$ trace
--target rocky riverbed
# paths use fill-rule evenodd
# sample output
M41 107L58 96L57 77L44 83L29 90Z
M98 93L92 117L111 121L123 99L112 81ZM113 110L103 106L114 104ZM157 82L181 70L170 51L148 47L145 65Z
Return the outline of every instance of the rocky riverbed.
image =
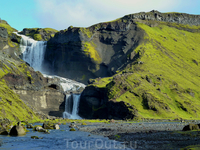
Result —
M174 122L157 122L151 121L153 122L130 122L124 123L116 122L112 122L109 124L93 124L86 126L80 128L81 131L85 131L89 132L93 134L102 135L111 139L116 140L122 142L128 147L132 149L158 150L162 150L175 149L173 150L184 148L191 145L196 145L200 144L200 131L182 131L183 127L190 123L198 124L200 121Z

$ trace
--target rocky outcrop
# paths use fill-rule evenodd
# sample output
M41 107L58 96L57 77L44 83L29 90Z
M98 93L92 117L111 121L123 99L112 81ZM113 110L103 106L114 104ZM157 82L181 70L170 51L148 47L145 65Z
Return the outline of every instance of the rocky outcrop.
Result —
M68 30L63 30L55 34L55 36L48 41L47 45L47 49L45 55L45 60L46 68L51 68L54 74L58 74L58 75L86 83L89 78L104 77L113 75L116 71L125 67L136 58L135 54L133 50L140 43L143 38L144 33L134 22L130 21L126 22L121 21L117 22L113 22L103 23L92 26L88 28L75 28L69 27Z
M123 19L128 19L126 20L135 19L146 20L159 21L175 23L182 24L188 25L187 24L192 26L193 25L197 26L200 25L200 15L192 15L184 13L179 13L175 12L169 13L162 13L158 11L154 10L150 11L152 12L145 13L147 12L142 12L134 14L124 16Z
M111 100L109 100L107 96L107 89L94 87L95 86L88 86L83 92L81 96L79 108L79 115L84 118L95 119L121 119L119 120L126 119L132 119L135 117L131 110L126 106L128 105L123 102L124 101L118 102Z
M57 30L49 28L24 28L23 31L22 31L19 33L30 37L31 37L36 40L41 41L46 41L48 40L55 35L56 32L58 32Z
M64 112L65 108L65 95L63 90L59 83L57 82L52 78L52 79L48 78L44 78L40 72L36 72L32 70L28 79L25 77L21 75L11 74L10 73L4 76L4 79L9 87L17 94L18 94L23 101L36 112L42 112L48 115L53 116L62 117L62 113Z

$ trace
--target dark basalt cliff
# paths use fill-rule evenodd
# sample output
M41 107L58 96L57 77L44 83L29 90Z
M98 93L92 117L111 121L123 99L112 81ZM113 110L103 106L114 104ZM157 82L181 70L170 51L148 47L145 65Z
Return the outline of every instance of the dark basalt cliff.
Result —
M113 75L116 71L121 69L134 60L136 56L134 52L134 49L139 43L143 38L144 33L134 22L121 20L121 21L102 23L92 26L88 28L75 28L69 27L68 30L61 31L55 34L55 36L48 41L47 45L47 49L45 55L46 68L53 71L52 74L57 74L78 81L82 82L87 83L89 78L104 77Z
M196 15L192 15L181 13L161 13L157 11L152 11L147 13L143 12L135 14L128 15L116 20L109 22L100 23L87 28L80 28L70 27L55 34L55 36L48 41L46 54L45 55L46 66L47 70L52 70L52 74L56 74L72 79L82 82L87 83L89 78L104 77L110 76L116 73L117 70L121 70L136 59L137 55L135 54L134 50L140 43L144 41L144 31L139 28L136 22L147 21L144 23L151 26L155 26L160 22L176 23L181 24L196 25L200 25L200 16Z

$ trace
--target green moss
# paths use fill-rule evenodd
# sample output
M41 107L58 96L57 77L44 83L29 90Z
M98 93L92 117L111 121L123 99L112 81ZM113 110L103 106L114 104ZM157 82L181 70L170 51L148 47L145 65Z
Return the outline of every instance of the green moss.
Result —
M116 134L115 137L116 140L120 139L122 137L120 135Z
M77 131L73 128L72 128L68 131Z
M86 55L92 59L95 63L100 64L102 60L101 59L101 58L98 53L96 49L95 48L94 44L88 43L90 42L85 42L84 45L84 50L83 50L85 54Z
M42 39L42 38L41 34L34 34L33 38L38 41L41 41Z
M81 125L87 125L84 121Z
M47 33L56 32L54 33L58 32L58 30L50 28L43 28L43 30Z

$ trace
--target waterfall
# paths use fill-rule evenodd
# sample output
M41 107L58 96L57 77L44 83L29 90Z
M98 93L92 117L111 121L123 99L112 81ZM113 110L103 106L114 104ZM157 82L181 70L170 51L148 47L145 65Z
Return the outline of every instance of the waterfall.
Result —
M33 67L35 71L41 71L39 72L43 73L42 65L44 58L44 56L46 48L46 43L48 42L44 41L36 41L24 35L21 35L17 34L22 37L21 39L20 48L23 55L23 57L22 59L28 63L29 63L31 67Z
M78 109L80 97L80 94L72 94L70 95L66 95L65 106L65 112L63 112L63 118L74 119L81 119L81 118L78 114Z
M44 58L47 42L45 41L36 41L31 38L24 35L21 35L17 33L14 34L18 34L16 35L21 36L20 49L23 55L22 59L28 63L29 63L31 67L33 67L35 71L40 71L46 77L51 78L58 79L60 84L65 92L72 91L76 91L82 87L83 88L85 88L85 85L81 83L68 79L54 75L48 75L44 74L44 71L42 67L43 65ZM80 95L76 94L72 94L70 95L66 95L65 106L65 112L63 112L63 118L76 119L80 119L82 118L78 116L78 109L79 105Z

